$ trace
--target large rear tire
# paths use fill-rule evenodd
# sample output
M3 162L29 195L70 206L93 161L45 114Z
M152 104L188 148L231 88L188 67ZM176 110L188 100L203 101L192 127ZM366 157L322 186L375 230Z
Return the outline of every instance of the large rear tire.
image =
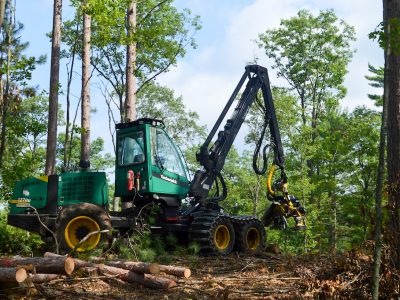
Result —
M210 233L210 238L212 247L214 252L220 255L226 255L232 252L235 244L235 233L234 228L232 224L228 219L222 218L218 218L211 228Z
M200 246L200 250L203 254L226 255L232 252L235 244L235 232L231 221L227 217L221 216L214 212L203 213L196 216L191 225L189 231L189 242L194 242Z
M251 254L258 254L264 250L265 248L266 233L263 224L259 221L251 221L244 224L238 224L235 226L236 232L236 245L239 251Z
M77 244L88 234L92 232L104 230L109 230L109 232L101 234L102 233L95 234L89 237L90 238L76 249L77 252L84 252L96 249L101 247L105 248L109 246L112 239L112 227L109 215L104 209L96 205L87 203L65 206L59 214L56 223L56 233L61 252L69 252L74 249Z

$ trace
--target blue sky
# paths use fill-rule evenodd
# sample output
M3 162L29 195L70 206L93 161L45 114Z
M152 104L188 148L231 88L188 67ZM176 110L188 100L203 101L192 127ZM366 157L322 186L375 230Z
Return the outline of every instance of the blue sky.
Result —
M367 36L369 32L373 31L380 21L382 13L382 2L373 0L282 0L276 1L256 0L176 0L176 4L179 8L188 7L195 15L200 15L203 27L196 37L198 48L194 50L189 50L185 58L179 61L177 66L159 78L159 82L175 90L177 96L182 94L186 107L199 113L201 122L210 128L222 109L244 70L245 64L257 56L260 64L270 69L270 78L273 85L286 85L285 81L277 78L273 70L268 67L272 64L253 42L262 31L279 26L280 19L292 17L301 9L307 9L316 14L322 9L334 9L335 13L356 29L357 41L352 45L357 50L349 67L349 73L346 78L345 84L349 91L341 105L351 110L357 105L366 105L373 107L366 95L372 91L364 77L367 73L368 61L375 66L383 65L383 54L375 42L369 40ZM51 30L52 16L52 0L23 1L17 2L17 19L25 25L21 40L30 42L30 47L27 52L32 55L49 54L51 43L45 34ZM101 136L106 140L107 150L112 151L110 139L105 127L105 106L95 85L91 86L92 104L98 111L92 115L92 137ZM41 90L49 88L49 64L38 67L34 74L32 82L38 84ZM63 19L72 17L73 11L64 0ZM75 74L77 83L73 92L77 99L80 93L79 74ZM61 81L65 80L65 62L61 62ZM64 96L60 95L60 102L64 104ZM61 83L65 86L65 81Z

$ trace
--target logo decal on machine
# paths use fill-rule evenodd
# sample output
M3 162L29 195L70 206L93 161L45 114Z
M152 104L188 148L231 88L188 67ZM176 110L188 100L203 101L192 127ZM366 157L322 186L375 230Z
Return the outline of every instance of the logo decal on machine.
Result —
M187 188L189 187L189 184L187 182L181 181L182 180L172 178L163 174L159 174L159 173L153 171L152 174L153 176L164 180L182 187Z
M161 173L161 179L163 179L169 182L176 184L178 183L177 180L163 175Z

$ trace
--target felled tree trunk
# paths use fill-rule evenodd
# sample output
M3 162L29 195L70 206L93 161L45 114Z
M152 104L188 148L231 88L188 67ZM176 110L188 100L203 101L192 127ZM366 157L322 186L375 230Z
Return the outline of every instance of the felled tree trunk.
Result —
M92 261L98 263L103 263L109 266L111 266L128 270L139 273L154 274L158 274L160 270L160 266L158 264L154 263L137 262L127 261L108 261L102 262L100 259L96 258L91 258Z
M187 268L181 267L170 266L164 265L160 265L159 268L160 268L160 272L164 272L164 273L176 276L188 278L191 276L191 270Z
M113 275L124 281L131 283L139 283L146 287L157 289L167 289L176 286L176 282L170 279L166 278L156 277L151 275L135 272L121 268L102 264L98 264L92 263L77 259L73 259L77 268L85 268L89 267L93 268L98 268L99 272L103 274ZM53 257L51 258L64 257L57 254L47 252L43 255L46 257ZM134 263L133 261L129 263Z
M19 267L15 267L7 268L1 267L0 270L0 282L5 283L22 283L28 277L27 272L24 268Z
M145 274L143 282L141 282L141 284L147 287L155 289L168 289L177 286L176 282L175 281L168 278L158 277L152 275L146 274Z
M152 275L138 273L130 271L115 267L104 265L99 265L100 272L104 274L117 275L118 278L124 281L131 283L139 283L146 287L157 289L168 289L172 287L176 286L176 282L168 278L156 277Z
M31 274L29 277L33 284L34 283L39 284L52 281L53 280L62 278L62 275L58 274Z
M7 268L15 267L20 266L29 266L34 267L37 273L52 274L65 274L70 275L74 271L75 265L73 258L59 256L61 257L48 257L18 258L0 258L0 267Z

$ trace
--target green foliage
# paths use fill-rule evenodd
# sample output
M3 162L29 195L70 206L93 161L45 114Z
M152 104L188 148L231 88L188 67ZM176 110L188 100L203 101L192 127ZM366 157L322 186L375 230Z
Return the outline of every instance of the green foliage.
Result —
M337 18L333 11L329 10L320 12L318 16L313 16L308 10L300 10L296 17L281 20L281 26L276 29L268 30L264 33L259 35L259 45L274 62L273 68L277 69L278 76L285 78L301 99L301 106L304 124L307 117L313 117L320 112L315 109L318 102L321 110L327 102L323 99L329 97L333 100L344 97L345 89L342 84L347 71L347 66L351 59L353 52L350 48L350 44L355 38L354 28Z
M307 229L305 233L285 232L271 234L270 239L283 243L286 251L333 251L346 249L354 240L346 230L349 226L357 229L369 227L366 219L354 218L351 211L364 210L368 216L373 188L371 183L376 165L377 143L376 135L378 128L370 111L356 111L353 115L339 109L339 101L344 97L346 90L343 83L353 52L350 46L355 37L354 28L337 18L332 10L322 11L316 16L305 10L300 10L296 16L289 19L282 20L279 28L268 30L259 36L259 45L274 62L273 66L288 83L291 90L274 88L273 93L286 156L286 163L289 179L289 192L297 196L307 211ZM247 142L254 143L254 133L262 117L259 110L252 110L250 116L250 134L247 138ZM357 196L361 201L356 201Z
M122 0L92 0L86 1L87 5L83 7L81 1L72 1L73 5L79 9L74 19L64 22L62 40L70 49L75 48L80 54L81 44L81 39L75 38L82 35L81 16L82 10L91 15L92 19L92 26L91 47L93 53L91 63L106 85L110 85L112 90L108 93L110 97L116 98L117 107L120 112L121 121L123 121L125 84L126 45L135 44L136 48L135 74L138 81L138 91L162 73L167 71L170 67L176 65L178 59L184 56L188 47L196 48L196 44L193 36L200 28L199 16L192 16L190 10L186 9L180 11L172 4L172 0L162 1L148 0L137 3L137 15L136 26L132 33L125 28L127 9L132 1ZM72 51L67 50L63 51L64 57L69 57Z
M383 49L388 49L388 45L390 49L395 55L400 55L400 43L399 39L400 33L400 18L392 18L387 20L387 25L383 22L379 23L377 27L374 31L369 34L369 38L373 40L378 40L379 46Z
M135 259L141 261L150 262L154 262L159 257L167 257L168 253L166 252L164 243L161 236L156 235L151 233L149 229L139 229L134 231L132 235L128 238L124 238L119 240L116 246L116 252L119 257L127 259Z
M105 170L114 166L115 162L115 158L109 153L104 153L104 140L100 137L98 137L91 142L90 147L90 159L91 169L96 170ZM70 139L69 151L68 155L69 159L69 167L73 169L79 167L81 145L81 141L80 136L74 135L71 142ZM57 159L62 162L64 153L64 147L65 133L61 133L58 135L57 148Z
M23 25L10 17L13 13L13 6L10 2L6 9L6 14L0 36L0 81L2 82L0 92L0 130L1 134L0 141L0 192L2 197L6 197L10 194L13 183L19 177L32 171L37 171L41 164L41 158L37 157L42 153L41 145L43 137L42 133L44 129L41 123L41 115L44 103L42 97L38 96L33 88L27 87L27 83L31 79L32 73L37 64L44 63L46 57L42 56L36 58L24 54L30 44L21 41L20 36Z
M370 75L366 75L365 78L369 81L369 85L375 88L383 89L384 85L384 69L383 67L377 68L373 67L372 65L368 64L368 70L371 74ZM376 106L381 107L383 106L383 95L372 94L368 94L368 98L374 101Z
M32 234L27 232L27 231L16 228L7 224L7 216L8 210L3 208L0 212L0 255L9 256L19 255L24 256L31 256L37 253L44 244L40 237L36 234Z
M155 83L150 83L143 88L138 94L138 101L137 105L138 113L138 117L149 117L163 120L170 136L176 143L178 145L185 149L192 145L205 136L205 126L198 125L199 117L197 113L189 110L186 110L181 96L175 98L173 90Z
M12 107L11 113L13 117L7 119L7 146L5 150L4 157L3 167L1 171L2 181L2 196L9 195L11 192L15 181L25 177L41 174L44 167L45 148L47 128L47 99L41 96L33 96L28 98L20 98Z

